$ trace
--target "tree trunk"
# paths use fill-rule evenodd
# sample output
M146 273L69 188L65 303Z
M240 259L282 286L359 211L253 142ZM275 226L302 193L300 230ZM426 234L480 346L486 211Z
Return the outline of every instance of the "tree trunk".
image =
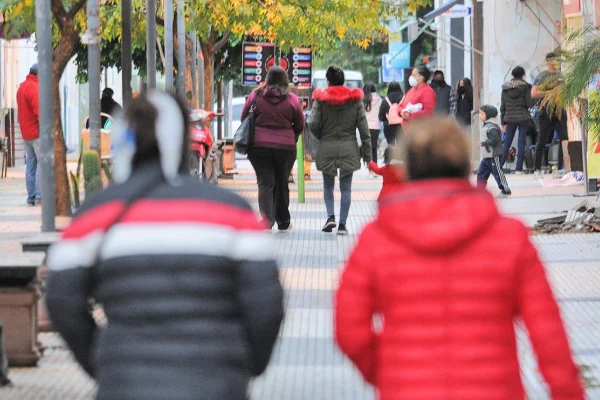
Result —
M186 49L186 66L185 85L186 93L190 92L194 94L192 75L195 71L195 66L193 66L193 42L186 34L186 39L185 43ZM195 108L194 104L197 104L197 99L195 97L190 104Z
M203 46L203 51L204 59L203 57L204 65L204 97L205 101L204 108L207 110L212 110L213 99L214 69L214 61L215 55L211 52L204 52L204 43Z

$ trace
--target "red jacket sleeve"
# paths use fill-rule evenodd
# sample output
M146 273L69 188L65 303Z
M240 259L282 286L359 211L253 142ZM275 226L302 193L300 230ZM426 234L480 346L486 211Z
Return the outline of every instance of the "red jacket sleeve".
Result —
M383 173L382 171L383 167L379 167L376 162L371 161L369 164L369 169L378 175L382 175Z
M340 285L336 295L335 314L335 337L340 348L351 360L359 370L367 382L374 384L376 375L376 358L377 336L372 327L372 317L376 311L374 289L374 283L368 267L373 263L369 260L370 246L368 236L369 229L367 228L359 240L358 244L352 253L342 275Z
M556 400L584 400L585 396L580 379L578 369L573 361L566 333L561 318L558 306L552 292L542 265L535 249L527 238L521 251L519 261L522 266L518 279L518 309L524 321L537 357L540 370L550 389L551 399Z
M430 88L425 88L422 92L420 97L420 101L423 106L422 110L411 113L410 119L416 119L421 117L428 116L433 114L435 110L436 96L434 90Z

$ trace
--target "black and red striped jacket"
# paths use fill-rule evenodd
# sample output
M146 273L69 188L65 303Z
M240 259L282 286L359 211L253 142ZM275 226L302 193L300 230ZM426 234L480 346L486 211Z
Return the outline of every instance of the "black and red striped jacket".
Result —
M249 379L265 371L283 317L282 294L271 236L259 222L247 202L226 190L185 177L179 186L161 183L131 206L119 222L106 231L125 206L122 200L161 177L160 165L154 164L137 170L125 184L112 186L85 205L65 232L61 241L51 247L48 257L50 271L47 304L53 325L63 337L84 369L98 381L98 399L245 399ZM102 305L109 323L105 328L98 328L90 315L88 303L91 297ZM94 262L99 250L100 262Z

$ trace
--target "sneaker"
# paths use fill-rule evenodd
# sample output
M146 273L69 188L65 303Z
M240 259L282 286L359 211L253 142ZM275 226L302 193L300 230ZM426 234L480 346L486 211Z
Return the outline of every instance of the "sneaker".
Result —
M33 207L35 206L35 202L33 202L27 201L27 206L29 207Z
M290 174L288 179L288 183L293 184L295 183L294 178L292 174Z
M35 205L40 205L42 204L42 200L40 199L36 199L35 201Z
M342 223L340 223L337 230L337 235L344 236L348 235L348 231L346 227L346 224Z
M521 176L519 175L524 175L524 172L522 171L516 171L515 174Z
M329 216L323 228L322 229L323 232L330 233L334 230L336 226L335 217L333 216Z
M291 231L293 229L293 225L290 221L290 223L278 225L278 232L282 233L286 233Z
M509 189L508 191L502 191L498 196L498 198L503 198L508 197L512 195L512 193Z
M543 179L544 176L541 170L536 170L534 173L534 179Z

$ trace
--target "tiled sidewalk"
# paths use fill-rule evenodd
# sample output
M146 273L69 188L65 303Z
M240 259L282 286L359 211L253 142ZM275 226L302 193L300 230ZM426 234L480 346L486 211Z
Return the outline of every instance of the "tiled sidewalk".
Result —
M362 226L371 220L376 210L375 202L381 182L367 177L364 171L358 174L353 184L353 202L349 221L350 237L323 234L319 231L325 216L320 177L313 173L314 180L307 184L306 204L296 204L297 193L293 191L291 210L295 229L287 234L275 234L282 281L286 291L286 319L270 366L265 375L253 382L250 389L253 399L319 400L346 399L373 399L374 394L371 388L364 384L347 360L337 351L333 342L332 300L342 266ZM544 259L564 316L578 362L592 367L587 375L600 381L600 235L556 235L533 237ZM94 391L93 384L74 364L56 335L45 334L39 339L48 347L38 368L10 370L14 388L0 389L0 399L13 400L48 399L91 399ZM541 215L553 215L582 201L570 195L582 188L542 189L532 178L509 176L515 197L498 202L504 212L532 221ZM23 180L0 181L0 253L18 248L18 237L34 233L39 227L39 208L27 209L18 198L24 194ZM523 374L531 399L540 400L548 398L536 372L535 363L524 335L520 335ZM238 162L242 174L232 181L222 181L220 185L242 194L256 207L256 181L244 162ZM592 388L588 389L589 399L600 399L600 390Z

